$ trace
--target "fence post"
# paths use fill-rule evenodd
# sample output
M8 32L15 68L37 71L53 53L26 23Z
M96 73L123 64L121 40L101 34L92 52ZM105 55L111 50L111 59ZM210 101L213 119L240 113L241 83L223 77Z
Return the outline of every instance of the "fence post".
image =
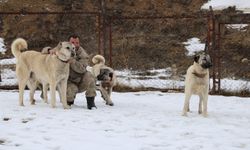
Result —
M113 54L112 49L113 51L112 46L112 41L113 43L112 38L112 25L113 19L111 16L109 19L109 63L110 67L113 67L112 56L112 52Z
M100 54L104 56L105 58L105 47L106 39L105 41L106 37L105 39L106 35L106 5L105 0L99 0L100 6L100 20L99 18L100 22L99 20L100 34L100 41L99 39L100 47Z

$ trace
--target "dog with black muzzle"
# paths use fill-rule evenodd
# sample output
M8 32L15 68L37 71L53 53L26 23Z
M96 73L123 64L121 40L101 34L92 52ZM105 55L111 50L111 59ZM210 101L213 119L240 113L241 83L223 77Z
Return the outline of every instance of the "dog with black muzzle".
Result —
M202 54L195 55L193 65L188 68L185 81L185 99L182 116L187 116L187 112L189 111L189 105L191 96L194 94L199 96L199 106L198 113L203 115L205 118L207 115L207 106L209 87L209 68L212 67L212 63L211 59L209 55L204 53L200 53Z
M113 69L105 65L105 59L103 56L99 55L95 55L92 59L93 64L92 68L88 68L87 70L91 72L96 78L97 82L96 86L99 91L100 89L101 94L103 98L106 102L107 105L113 106L114 104L111 99L111 95L113 88L116 84L116 76Z

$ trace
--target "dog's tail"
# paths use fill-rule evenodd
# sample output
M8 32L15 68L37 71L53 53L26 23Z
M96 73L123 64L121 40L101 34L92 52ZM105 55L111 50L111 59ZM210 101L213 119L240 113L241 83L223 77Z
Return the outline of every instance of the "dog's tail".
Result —
M103 64L104 66L105 62L105 58L101 55L96 55L92 58L92 62L95 64Z
M12 42L11 47L12 54L17 58L20 56L21 52L21 50L23 50L27 49L28 46L26 40L25 40L21 38L18 38Z

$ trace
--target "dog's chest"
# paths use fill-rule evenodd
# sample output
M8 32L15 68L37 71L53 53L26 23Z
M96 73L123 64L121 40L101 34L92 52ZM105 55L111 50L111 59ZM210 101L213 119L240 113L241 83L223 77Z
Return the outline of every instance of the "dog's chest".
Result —
M208 80L205 78L194 77L197 78L193 81L195 82L194 85L201 86L205 86L207 84Z
M192 87L192 91L195 93L198 93L205 90L203 89L206 89L206 86L204 85L200 85L202 84L198 85L197 84Z
M61 80L62 79L66 77L68 77L69 73L69 66L68 65L64 65L64 66L57 67L56 72L57 79Z

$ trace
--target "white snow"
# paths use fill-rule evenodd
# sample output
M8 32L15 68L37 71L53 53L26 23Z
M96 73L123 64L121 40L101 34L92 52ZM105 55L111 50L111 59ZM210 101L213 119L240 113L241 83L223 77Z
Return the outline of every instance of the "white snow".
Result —
M6 47L4 43L4 39L2 38L0 38L0 53L5 54L6 50Z
M0 61L0 65L7 65L16 64L16 58L10 58L8 59L1 59Z
M178 93L144 92L129 93L113 93L113 99L115 106L106 106L103 102L99 93L96 98L96 104L99 109L89 110L86 107L86 102L84 94L78 94L76 98L75 105L69 110L64 110L58 99L57 104L57 108L53 109L47 104L43 103L39 96L40 92L36 92L37 105L30 105L28 99L28 91L25 91L25 107L18 106L18 92L14 91L0 91L0 100L0 150L66 150L80 150L84 149L89 150L168 150L210 150L214 149L219 150L250 150L250 131L249 127L250 123L250 99L237 97L209 96L208 107L208 112L209 116L206 119L197 113L198 103L198 96L192 96L190 108L192 112L186 117L181 116L181 112L184 100L184 93ZM4 118L11 118L5 122Z
M195 55L196 52L204 51L205 47L205 43L201 43L200 39L195 37L194 38L188 39L188 40L187 42L183 42L183 44L187 45L185 47L187 51L188 51L187 56L190 56Z
M247 31L245 28L249 25L247 24L229 24L225 26L228 28L233 29L237 29L239 31Z
M209 9L209 6L213 6L211 7L215 10L220 10L230 7L235 6L237 10L240 10L244 12L245 13L250 13L250 4L249 0L211 0L209 1L200 8L203 9Z

